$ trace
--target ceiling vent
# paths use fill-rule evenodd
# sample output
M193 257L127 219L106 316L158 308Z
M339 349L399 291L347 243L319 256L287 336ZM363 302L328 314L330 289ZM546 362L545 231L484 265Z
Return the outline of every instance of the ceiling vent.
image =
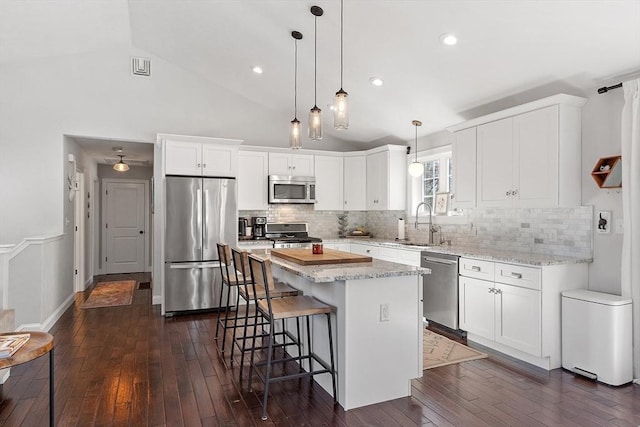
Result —
M131 72L133 76L150 77L151 73L151 60L147 58L135 57L131 57Z
M133 166L141 166L145 167L149 166L149 162L146 160L136 160L128 158L125 155L125 161L128 165ZM105 158L105 163L109 165L113 165L119 162L121 158L117 157L119 158Z

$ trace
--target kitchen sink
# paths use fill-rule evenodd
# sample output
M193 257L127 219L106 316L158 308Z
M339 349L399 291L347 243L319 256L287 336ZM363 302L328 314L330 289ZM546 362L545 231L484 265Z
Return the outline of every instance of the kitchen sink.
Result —
M416 242L404 242L399 244L407 246L424 247L426 247L437 246L434 244L424 243Z

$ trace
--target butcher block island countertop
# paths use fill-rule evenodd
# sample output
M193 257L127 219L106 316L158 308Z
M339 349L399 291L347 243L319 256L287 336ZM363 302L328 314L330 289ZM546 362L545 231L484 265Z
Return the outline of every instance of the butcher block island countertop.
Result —
M349 263L372 262L372 257L331 249L324 249L322 254L314 254L311 249L294 248L290 249L275 249L271 250L271 255L291 261L297 264L306 265L343 264Z

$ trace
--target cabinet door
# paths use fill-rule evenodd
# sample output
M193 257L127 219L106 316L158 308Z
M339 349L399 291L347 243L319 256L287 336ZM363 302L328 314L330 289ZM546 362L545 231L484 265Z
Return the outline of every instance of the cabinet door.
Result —
M455 133L455 140L453 146L453 187L451 196L452 208L473 208L476 204L476 162L477 158L476 151L476 127L472 127Z
M236 177L237 173L238 151L237 147L209 144L202 144L202 173L204 176L227 177Z
M513 118L508 118L483 125L477 127L477 207L510 207L514 203L510 193L515 190L513 186Z
M372 256L370 257L378 259L378 246L354 243L350 243L350 252L353 253L368 256Z
M493 340L495 323L494 316L494 294L492 290L494 286L492 282L461 276L459 278L459 317L460 329Z
M292 154L290 164L292 168L292 175L299 176L314 176L314 155Z
M324 248L325 248L337 250L345 252L350 252L350 244L348 243L325 243L323 244Z
M367 155L366 176L367 198L367 209L372 210L384 210L388 207L386 202L388 195L388 190L386 184L388 181L388 152L380 152Z
M516 116L513 120L514 132L514 146L516 150L514 154L514 161L516 168L514 172L515 206L522 207L553 207L558 205L559 197L558 179L559 175L558 114L558 105L549 107Z
M357 156L355 157L344 157L344 210L348 211L363 210L367 209L366 200L366 189L366 156Z
M197 143L178 141L167 141L165 147L165 173L171 175L182 175L199 176L202 172L202 159L201 144Z
M268 169L270 175L283 175L287 176L292 174L291 169L290 161L291 157L290 154L282 153L269 153L268 156L269 162Z
M239 160L238 177L238 210L264 210L268 209L268 185L267 181L268 169L268 152L240 151L238 155Z
M343 161L342 157L328 156L315 156L316 186L316 201L315 210L343 210Z
M540 291L502 284L494 284L497 290L496 297L495 320L496 324L495 335L495 341L536 356L541 357L541 295Z

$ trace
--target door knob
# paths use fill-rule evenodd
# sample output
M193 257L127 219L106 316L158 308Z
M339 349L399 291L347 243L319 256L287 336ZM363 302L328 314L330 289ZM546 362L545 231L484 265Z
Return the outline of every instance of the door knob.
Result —
M140 229L139 234L144 234L144 232L145 231L141 230Z

